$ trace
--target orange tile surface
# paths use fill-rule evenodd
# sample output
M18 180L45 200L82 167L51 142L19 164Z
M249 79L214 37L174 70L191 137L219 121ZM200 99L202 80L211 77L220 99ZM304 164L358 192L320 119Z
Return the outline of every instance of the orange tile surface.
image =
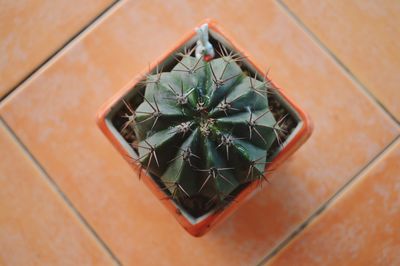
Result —
M385 266L390 265L400 265L400 177L399 165L400 159L400 140L389 151L350 186L338 198L297 237L284 249L266 265L276 266L281 265L379 265Z
M386 107L400 121L400 77L399 73L400 65L400 44L399 40L400 32L400 1L393 0L373 1L358 0L354 1L336 0L323 1L291 0L282 0L305 24L355 75Z
M0 1L0 98L23 79L41 63L84 27L88 23L112 3L112 0L91 0L87 1L67 0L41 0L37 1Z
M20 87L16 92L0 104L0 113L99 235L125 265L255 265L304 221L312 212L332 195L400 133L399 127L357 87L327 54L274 2L259 2L253 1L237 2L208 1L184 3L175 0L151 2L145 1L125 2L112 9L107 18L77 43L67 49L40 73ZM229 220L201 239L193 238L185 232L139 180L95 125L95 113L103 102L168 49L185 33L205 17L217 18L223 27L266 68L271 67L270 76L310 113L315 125L314 135L296 154L275 173L271 184L247 203Z
M62 55L39 76L28 82L1 106L1 114L41 163L124 264L131 265L138 263L149 265L159 262L160 258L167 264L186 265L195 260L200 265L251 265L258 262L304 220L316 208L330 196L391 141L399 132L399 128L351 82L327 55L279 8L273 3L245 2L239 10L234 2L230 4L219 2L183 4L179 1L151 3L143 1L134 3L128 2L121 6L88 35ZM93 117L99 106L153 60L172 46L184 33L205 17L215 17L264 67L271 66L271 77L288 91L311 115L315 123L315 132L309 142L275 174L272 184L241 208L234 217L201 239L193 238L183 231L162 206L140 182L96 127ZM186 247L191 247L191 252L181 253ZM181 16L174 16L178 9Z
M0 236L0 265L113 265L113 262L87 229L83 225L69 208L40 171L15 140L0 120L0 123Z

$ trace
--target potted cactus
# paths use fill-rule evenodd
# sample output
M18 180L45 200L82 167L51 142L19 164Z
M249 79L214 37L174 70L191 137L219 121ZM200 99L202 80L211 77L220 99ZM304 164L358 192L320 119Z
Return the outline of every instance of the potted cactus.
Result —
M102 130L138 173L138 175L173 214L183 227L194 236L202 235L234 210L264 182L269 180L267 174L298 148L311 135L311 128L309 120L303 111L296 106L254 63L243 50L238 48L214 22L210 22L197 31L203 31L203 35L192 32L172 50L143 74L139 75L116 95L98 112L98 124ZM206 38L201 43L199 36Z

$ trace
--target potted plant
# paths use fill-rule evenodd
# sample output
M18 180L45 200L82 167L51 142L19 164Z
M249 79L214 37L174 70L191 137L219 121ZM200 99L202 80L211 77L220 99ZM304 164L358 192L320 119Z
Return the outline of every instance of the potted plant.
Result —
M210 21L205 25L190 33L143 74L139 75L105 104L98 113L97 122L102 131L130 164L141 179L171 212L182 226L192 235L201 236L213 226L231 213L260 186L267 176L272 171L297 149L311 134L310 121L305 113L279 88L263 73L246 52L242 49L214 22Z

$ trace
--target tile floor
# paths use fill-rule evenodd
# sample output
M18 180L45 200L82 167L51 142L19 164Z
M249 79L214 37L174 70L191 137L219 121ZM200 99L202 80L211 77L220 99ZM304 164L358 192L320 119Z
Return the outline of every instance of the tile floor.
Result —
M0 99L0 184L0 264L11 265L31 264L64 265L90 264L95 265L255 265L270 264L395 265L399 263L400 237L398 231L400 217L399 182L400 89L396 70L400 64L396 10L400 9L397 1L372 2L354 1L289 1L208 1L184 3L180 1L98 1L82 6L78 1L43 1L31 6L6 3L0 10ZM271 67L270 77L288 92L313 118L315 129L311 139L275 173L271 185L267 186L224 223L202 238L193 238L183 231L170 215L139 180L94 124L95 113L102 103L175 43L185 33L206 17L214 18L265 68Z

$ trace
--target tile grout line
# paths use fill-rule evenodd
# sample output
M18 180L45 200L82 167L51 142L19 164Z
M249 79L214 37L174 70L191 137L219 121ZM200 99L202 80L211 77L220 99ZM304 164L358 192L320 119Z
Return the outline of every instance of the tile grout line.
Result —
M375 165L400 139L400 135L398 135L377 154L369 161L359 170L343 185L327 200L322 204L314 211L296 228L282 241L271 250L257 265L265 265L268 261L282 250L286 246L298 235L310 224L329 207L337 200L337 198L344 194L348 188L363 176L370 168L375 166Z
M0 122L3 123L5 127L9 132L17 143L25 153L28 158L32 160L33 163L48 182L51 187L55 190L64 202L75 215L82 224L92 235L92 236L117 265L122 265L121 261L117 257L108 246L101 238L94 229L78 210L71 201L61 189L58 185L36 158L28 149L22 141L16 134L4 119L4 118L0 116Z
M388 115L397 125L400 125L400 121L393 115L375 95L365 86L347 66L327 47L305 24L282 0L274 0L287 14L290 18L294 20L297 24L322 50L328 54L331 58L339 67L357 86L363 93L380 107L382 111Z
M29 80L38 72L50 62L58 55L67 47L71 45L82 35L89 31L92 27L98 23L95 22L101 21L101 19L105 17L116 8L117 4L121 2L121 0L114 0L114 2L112 3L97 15L85 25L77 32L59 47L40 63L31 71L26 75L15 85L6 93L0 97L0 103L1 103L12 95L16 91L17 91L19 87Z

